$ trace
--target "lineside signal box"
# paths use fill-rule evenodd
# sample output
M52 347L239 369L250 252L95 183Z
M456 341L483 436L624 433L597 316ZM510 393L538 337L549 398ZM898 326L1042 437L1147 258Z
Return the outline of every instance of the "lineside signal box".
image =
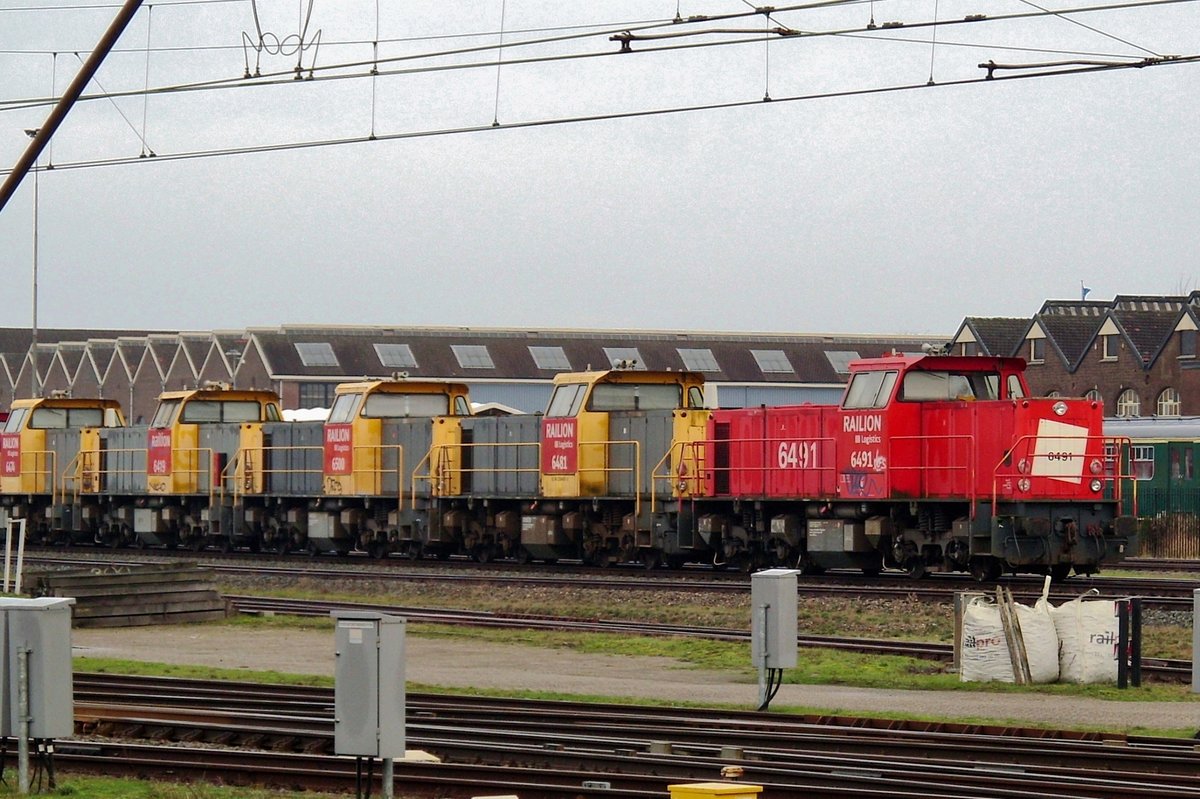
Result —
M797 661L797 571L789 569L769 569L752 574L751 580L752 604L751 645L753 666L775 669L796 667Z
M405 679L404 656L405 622L402 618L373 612L333 611L335 622L335 754L397 759L405 757Z
M74 731L73 696L73 674L71 654L71 607L75 602L74 598L6 598L0 598L0 637L3 641L3 654L0 663L0 736L15 737L20 733L19 704L20 653L27 650L28 704L30 720L29 737L34 739L71 737Z

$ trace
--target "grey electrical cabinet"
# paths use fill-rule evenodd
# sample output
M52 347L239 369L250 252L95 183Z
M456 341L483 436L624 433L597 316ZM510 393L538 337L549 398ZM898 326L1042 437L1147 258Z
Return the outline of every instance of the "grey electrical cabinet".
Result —
M76 599L44 597L31 599L13 598L0 598L0 615L3 619L5 653L1 663L3 695L0 705L0 736L17 736L20 732L19 706L20 688L19 680L21 652L27 652L28 706L30 719L29 738L70 737L74 733L72 656L71 649L71 608Z
M405 754L405 680L404 657L405 622L402 618L378 613L338 610L331 614L336 621L335 638L335 754L382 758L403 758Z
M753 666L773 669L794 667L797 662L797 571L789 569L770 569L753 573L751 582L752 602L751 646Z

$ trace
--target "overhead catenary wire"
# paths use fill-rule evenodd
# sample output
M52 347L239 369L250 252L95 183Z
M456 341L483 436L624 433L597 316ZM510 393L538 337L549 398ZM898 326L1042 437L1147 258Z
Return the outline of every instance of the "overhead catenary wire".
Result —
M154 160L124 157L60 163L53 168L59 171L107 167L140 163L161 163L209 158L271 153L364 143L370 141L395 141L475 133L545 127L592 122L663 116L693 112L724 110L766 105L763 101L755 99L555 118L504 123L496 126L490 124L379 134L373 137L354 137L159 154ZM979 64L988 71L987 76L934 83L919 83L805 94L773 98L770 104L877 95L1041 78L1054 78L1120 70L1149 68L1159 66L1200 64L1200 54L1143 60L1137 63L1095 63L1066 66L1043 64L1042 69L1011 74L993 75L993 69L1014 69L1012 65ZM12 171L0 170L0 176Z
M906 23L902 26L877 28L861 27L816 31L795 32L779 37L786 41L819 37L834 37L897 42L928 43L894 35L897 30L918 30L929 27L969 24L973 25L1034 18L1196 2L1200 0L1140 0L1043 11L1017 12L1007 15ZM316 67L312 70L319 73L366 67L362 73L316 75L308 80L335 80L358 79L371 76L370 68L376 68L379 63L395 63L438 58L572 40L606 34L602 31L596 33L506 42L363 61L359 60ZM295 70L286 70L247 80L244 76L222 78L155 88L149 91L159 94L281 85L295 83ZM761 43L761 30L745 38L639 47L631 51L642 54ZM496 67L496 62L488 60L456 64L440 64L402 69L378 70L380 76L408 75ZM504 60L506 66L541 64L583 59L605 58L629 53L611 50L602 52L570 53ZM1048 50L1044 48L1022 48L1014 46L968 45L943 42L944 46L988 47L1013 51L1064 54L1070 53L1087 57L1114 58L1139 58L1122 54ZM0 111L26 109L53 102L46 98L24 98L0 103ZM775 12L860 2L865 0L830 0L830 2L777 8ZM630 41L654 41L659 36L634 34L626 27L611 35ZM84 95L80 101L117 97L139 96L141 89L103 95Z

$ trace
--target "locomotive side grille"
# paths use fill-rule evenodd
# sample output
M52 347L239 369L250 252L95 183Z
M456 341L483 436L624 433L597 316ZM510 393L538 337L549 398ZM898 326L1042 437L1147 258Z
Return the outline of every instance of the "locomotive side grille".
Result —
M714 473L715 491L719 494L727 494L730 490L730 450L729 446L730 424L726 422L717 422L714 426L715 443L714 448Z

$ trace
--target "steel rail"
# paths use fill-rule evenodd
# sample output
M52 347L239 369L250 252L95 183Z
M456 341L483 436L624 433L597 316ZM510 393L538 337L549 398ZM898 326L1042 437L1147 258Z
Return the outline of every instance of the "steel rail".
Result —
M279 556L221 556L214 552L188 558L220 574L338 579L391 580L525 585L598 589L630 589L696 591L732 593L748 592L750 575L690 568L665 575L636 569L577 567L564 572L560 569L518 569L511 564L482 564L457 560L425 564L405 560L371 561L369 566L360 561L293 564L282 564ZM908 578L868 577L850 572L801 579L798 590L804 595L868 598L905 598L950 602L955 592L985 590L988 586L978 584L967 575L937 574L918 582ZM1049 597L1057 601L1068 601L1093 588L1101 592L1099 598L1143 597L1147 606L1191 610L1193 590L1200 587L1200 580L1160 580L1144 578L1077 577L1053 586ZM79 557L37 555L26 560L50 566L94 565L134 566L179 559L178 552L149 553L142 550L136 557L115 558L90 553ZM1016 598L1027 600L1041 595L1042 577L1005 577Z
M594 784L598 773L614 788L608 774L666 780L710 778L736 753L748 779L785 796L804 789L806 796L884 795L903 796L990 796L1011 798L1040 795L1052 784L1058 797L1183 797L1200 790L1200 754L1176 742L1096 737L1078 738L1042 731L1024 731L1037 737L930 732L894 726L871 729L807 723L810 717L659 708L643 708L414 695L410 709L410 740L443 756L478 763L581 775ZM209 699L224 686L149 677L152 690L187 694L195 687ZM99 689L111 691L123 681L134 689L148 678L81 675L81 681L97 680ZM332 733L331 693L324 689L326 736ZM232 691L240 699L254 688L240 683ZM405 793L416 792L398 768ZM285 688L263 687L268 695L279 696ZM163 756L178 765L177 749ZM269 762L255 756L260 768L271 770ZM281 726L295 721L286 713L278 722ZM319 697L321 689L305 689L305 693ZM272 728L287 741L287 731ZM165 711L151 721L162 722Z

